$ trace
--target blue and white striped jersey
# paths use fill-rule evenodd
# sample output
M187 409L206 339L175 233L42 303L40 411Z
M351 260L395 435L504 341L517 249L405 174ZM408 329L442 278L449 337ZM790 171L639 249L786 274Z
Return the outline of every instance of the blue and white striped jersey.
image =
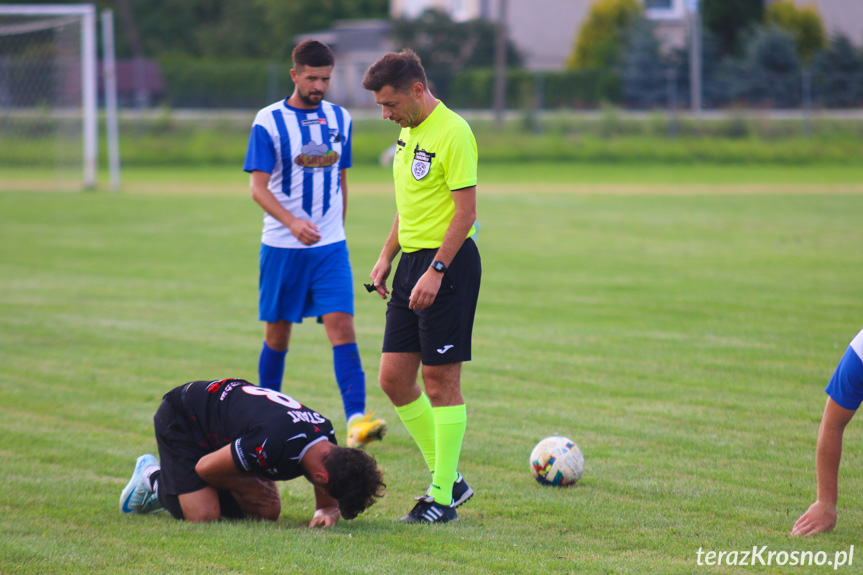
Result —
M861 330L849 345L834 374L825 390L830 397L843 408L856 411L863 402L863 330Z
M352 120L347 110L324 100L316 109L307 110L291 107L283 100L259 111L252 126L244 168L246 172L259 171L270 173L269 189L285 208L296 217L313 222L320 229L321 241L311 246L303 245L277 220L268 214L264 216L262 243L278 248L303 248L318 247L345 240L343 220L343 197L341 191L340 170L351 167Z

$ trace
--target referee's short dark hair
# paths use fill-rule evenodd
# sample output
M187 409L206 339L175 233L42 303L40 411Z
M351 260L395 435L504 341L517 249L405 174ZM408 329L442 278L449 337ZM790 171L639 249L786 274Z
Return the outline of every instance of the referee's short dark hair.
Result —
M425 72L419 57L411 49L405 49L398 53L387 53L368 68L363 78L362 87L367 90L375 92L379 91L386 86L390 86L397 92L407 92L414 83L419 82L427 89L428 85Z
M295 69L302 67L320 67L333 66L335 63L335 57L333 51L325 44L316 40L310 39L302 42L295 47L292 52L293 65Z

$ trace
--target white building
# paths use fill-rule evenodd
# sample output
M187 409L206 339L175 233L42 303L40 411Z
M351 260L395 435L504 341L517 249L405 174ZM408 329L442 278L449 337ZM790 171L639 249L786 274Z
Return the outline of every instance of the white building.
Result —
M389 38L391 22L382 20L345 20L335 22L333 27L327 30L301 35L296 38L297 43L309 39L315 39L325 43L332 48L336 57L336 64L333 71L332 83L326 99L349 108L358 107L375 107L373 95L362 88L361 84L364 73L381 55L396 48Z
M533 70L562 70L574 48L578 31L586 18L594 0L506 0L506 19L509 37L523 56L526 68ZM501 7L501 0L390 0L390 14L391 18L416 18L425 10L433 8L449 13L454 20L466 20L478 18L494 21L498 20ZM685 38L685 19L684 0L646 0L648 16L660 20L659 34L670 42L682 45Z

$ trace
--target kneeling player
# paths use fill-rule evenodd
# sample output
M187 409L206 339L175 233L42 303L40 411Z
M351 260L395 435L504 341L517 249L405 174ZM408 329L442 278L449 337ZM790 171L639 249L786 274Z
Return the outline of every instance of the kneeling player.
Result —
M286 395L237 379L190 382L167 393L153 418L161 464L150 453L139 457L132 478L120 496L120 508L123 513L149 513L166 508L175 518L195 522L207 522L223 518L249 518L277 520L281 511L281 499L274 481L293 479L303 475L315 487L315 512L309 527L336 525L339 515L351 520L383 496L385 485L375 460L361 449L338 447L331 421Z

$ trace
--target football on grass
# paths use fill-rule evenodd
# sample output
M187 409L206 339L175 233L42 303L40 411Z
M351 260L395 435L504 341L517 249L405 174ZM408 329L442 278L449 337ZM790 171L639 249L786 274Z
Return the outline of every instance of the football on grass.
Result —
M530 455L530 468L535 479L541 484L551 486L567 487L575 484L581 478L584 468L584 457L578 446L568 438L560 436L551 436L543 439L535 446Z

